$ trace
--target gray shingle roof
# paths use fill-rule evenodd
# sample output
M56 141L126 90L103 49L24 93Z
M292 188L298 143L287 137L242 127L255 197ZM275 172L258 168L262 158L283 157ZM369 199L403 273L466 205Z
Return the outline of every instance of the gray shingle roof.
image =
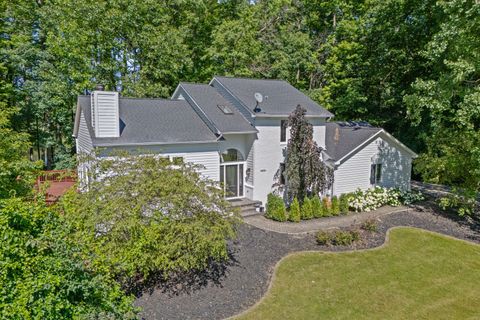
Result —
M263 101L259 106L262 111L256 114L258 116L288 116L295 108L299 104L306 108L307 112L307 116L328 117L333 117L333 114L323 108L303 93L285 81L279 80L250 79L244 78L236 78L215 76L215 79L219 82L239 100L252 112L256 105L256 101L254 97L255 92L261 93L264 97Z
M194 101L203 111L208 118L220 132L225 133L233 132L237 133L244 132L258 132L234 106L230 103L211 86L203 84L181 83L180 85ZM225 114L218 106L225 106L233 112L230 114Z
M371 126L367 123L351 122L326 122L326 153L335 160L339 160L378 132L382 130L381 128Z
M202 120L198 116L187 101L158 99L148 99L120 98L119 103L120 129L121 133L119 138L95 138L92 134L90 102L90 96L78 96L78 102L84 113L93 141L94 146L100 146L130 144L155 143L161 144L168 143L203 142L216 141L217 138Z

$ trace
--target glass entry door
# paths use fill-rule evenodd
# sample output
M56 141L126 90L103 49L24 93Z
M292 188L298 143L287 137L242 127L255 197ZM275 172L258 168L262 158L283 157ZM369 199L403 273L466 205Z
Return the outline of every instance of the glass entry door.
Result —
M225 164L220 166L220 181L224 186L225 198L236 198L243 197L243 190L244 186L243 185L244 175L243 171L244 167L243 163L239 163L235 164Z

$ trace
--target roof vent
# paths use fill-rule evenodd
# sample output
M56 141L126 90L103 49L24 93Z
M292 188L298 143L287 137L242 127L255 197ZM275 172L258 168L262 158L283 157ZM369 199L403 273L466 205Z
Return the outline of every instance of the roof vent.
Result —
M95 136L99 138L108 137L120 137L119 104L119 96L118 92L100 91L93 91L91 97L91 109L92 125L94 128Z
M229 106L223 105L217 105L220 110L225 114L233 114L233 112L230 108Z

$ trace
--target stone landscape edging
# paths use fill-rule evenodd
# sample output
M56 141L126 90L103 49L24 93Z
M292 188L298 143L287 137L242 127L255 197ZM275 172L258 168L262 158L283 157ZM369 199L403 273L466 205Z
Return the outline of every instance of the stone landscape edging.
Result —
M336 229L343 227L348 227L370 219L374 219L395 213L404 212L408 212L412 208L405 206L398 207L392 207L392 210L382 212L378 209L374 211L356 213L349 215L329 217L330 221L323 221L326 222L330 222L337 218L343 219L338 224L332 223L332 225L313 227L310 225L320 222L321 224L323 218L318 218L310 220L304 220L300 223L304 225L299 225L298 223L286 222L279 222L263 217L266 223L252 223L252 219L256 219L255 216L244 217L243 221L248 224L254 227L268 231L273 232L292 235L302 235L312 233L323 230ZM265 224L272 224L288 228L289 226L296 227L305 227L306 230L293 232L289 231L284 231L269 227Z

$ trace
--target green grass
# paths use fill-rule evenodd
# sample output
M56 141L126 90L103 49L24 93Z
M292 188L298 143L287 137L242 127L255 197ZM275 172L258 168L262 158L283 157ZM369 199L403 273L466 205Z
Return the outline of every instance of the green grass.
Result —
M280 263L272 287L260 304L241 315L240 319L480 319L480 246L460 241L437 234L410 228L398 228L390 231L388 243L382 248L362 251L341 253L301 253L289 256Z

